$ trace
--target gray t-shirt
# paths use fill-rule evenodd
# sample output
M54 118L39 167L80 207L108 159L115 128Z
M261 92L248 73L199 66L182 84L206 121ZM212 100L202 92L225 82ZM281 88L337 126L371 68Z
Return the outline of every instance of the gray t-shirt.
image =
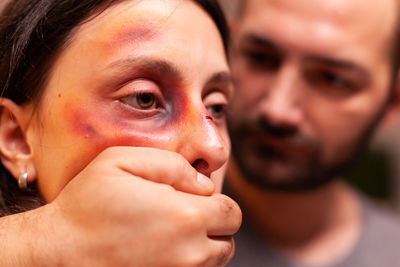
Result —
M330 265L317 267L400 267L400 222L398 218L389 212L379 207L367 199L360 197L363 210L363 226L362 233L358 242L351 252L347 257L336 263ZM296 263L285 257L271 247L244 222L239 232L235 235L236 251L235 255L232 260L227 266L230 267L259 267L263 266L272 267L311 267Z

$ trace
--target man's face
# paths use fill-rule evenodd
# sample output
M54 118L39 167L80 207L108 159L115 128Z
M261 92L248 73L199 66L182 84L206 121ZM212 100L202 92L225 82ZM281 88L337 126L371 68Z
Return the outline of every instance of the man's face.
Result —
M245 12L234 28L231 61L233 74L236 79L238 88L230 115L230 125L234 157L246 177L256 184L281 189L298 189L311 187L319 184L331 177L351 160L362 146L385 110L389 98L392 75L389 61L395 24L397 20L397 6L395 1L367 0L298 0L252 0L247 2Z

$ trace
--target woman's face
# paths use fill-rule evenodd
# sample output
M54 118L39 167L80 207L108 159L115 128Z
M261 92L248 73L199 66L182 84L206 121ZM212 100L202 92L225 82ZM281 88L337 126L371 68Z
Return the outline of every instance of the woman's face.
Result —
M67 45L54 64L37 112L26 134L33 153L40 191L47 201L54 199L63 187L100 152L109 146L142 146L159 148L180 153L199 171L208 176L214 173L212 178L218 185L222 180L223 172L219 171L228 159L230 145L225 123L224 108L230 98L232 86L221 37L211 18L192 1L165 0L148 0L144 1L126 1L111 7L73 32Z

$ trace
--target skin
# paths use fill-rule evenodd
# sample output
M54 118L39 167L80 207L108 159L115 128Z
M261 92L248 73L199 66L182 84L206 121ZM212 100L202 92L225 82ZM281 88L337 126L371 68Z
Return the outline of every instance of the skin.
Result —
M388 60L396 14L387 10L395 10L395 2L386 0L384 6L372 0L370 6L356 1L347 4L343 1L324 3L313 1L317 9L307 8L302 3L294 4L290 2L254 0L248 3L245 14L238 24L234 40L232 58L232 70L238 84L239 89L232 107L232 116L231 125L235 156L242 168L254 175L261 173L266 174L258 180L266 180L274 184L298 184L312 182L327 174L349 161L364 143L386 107L391 80L391 70ZM365 14L370 18L367 23L353 14L357 9L360 14ZM276 134L270 133L260 125L260 121L269 127L275 129ZM250 112L243 113L242 109Z
M300 263L328 265L347 255L358 241L362 225L359 201L350 188L339 180L327 181L355 156L377 124L387 122L397 109L398 81L394 85L394 94L390 95L392 73L389 61L395 22L397 22L397 5L395 1L358 1L329 1L247 0L244 14L233 23L232 73L237 82L237 90L230 114L230 126L235 164L231 165L227 181L231 192L239 202L245 214L261 236L290 259Z
M239 228L241 221L241 211L233 200L219 193L230 149L224 110L232 94L232 84L220 34L209 16L192 1L147 0L143 1L124 1L109 8L73 31L67 44L56 60L40 101L20 107L8 99L0 99L1 112L0 143L2 163L17 179L21 172L27 171L31 182L36 179L43 197L49 203L42 207L28 212L0 218L0 247L4 253L0 265L9 266L143 266L224 266L232 258L234 251L233 235Z
M156 1L143 1L112 7L97 18L83 25L74 35L68 46L57 59L37 112L27 132L27 136L34 156L40 190L47 201L54 199L63 187L99 153L107 147L116 146L137 146L154 147L179 153L201 173L209 177L227 161L230 145L223 112L216 114L214 109L226 106L231 96L232 86L221 39L214 24L207 14L199 12L190 4L174 1L155 8ZM139 93L155 98L154 104L147 109L138 105ZM222 182L222 174L212 180L218 184ZM197 20L189 20L193 15ZM209 40L210 44L203 42Z

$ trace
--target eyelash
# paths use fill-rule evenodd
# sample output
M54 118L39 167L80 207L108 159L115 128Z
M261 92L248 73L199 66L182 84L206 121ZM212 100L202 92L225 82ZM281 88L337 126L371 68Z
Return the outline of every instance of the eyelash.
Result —
M136 117L145 118L149 118L163 113L174 107L173 103L168 104L170 101L165 102L164 94L162 93L161 86L153 80L142 78L143 79L138 79L132 82L124 88L120 89L120 96L117 100L126 106L130 112L134 112ZM228 101L227 96L221 91L217 89L214 89L210 91L207 90L206 94L203 98L203 103L209 114L213 119L215 123L223 123L226 117ZM180 101L180 99L175 99L175 101Z
M226 116L227 106L223 104L215 104L217 105L212 105L207 107L207 109L211 117L215 120L220 120L225 119ZM217 115L213 114L215 110L216 109L217 109L217 113L222 113Z
M160 102L161 102L156 95L150 92L138 92L133 94L125 96L120 99L123 103L128 105L136 109L144 111L147 110L151 110L158 109L162 106ZM149 102L149 104L146 103Z
M279 68L281 63L281 59L279 55L270 51L259 51L255 49L253 49L243 48L242 52L245 57L245 58L250 65L254 67L266 69L271 70L273 71L278 69Z
M349 78L343 77L343 76L330 71L324 70L314 71L307 73L306 72L306 76L310 82L320 89L324 89L327 94L333 95L338 97L342 96L342 97L351 95L359 90L360 86Z
M165 106L164 100L159 85L155 81L144 78L140 78L142 79L137 79L126 86L126 89L122 88L120 91L122 96L118 98L118 101L129 107L129 109L134 111L140 116L146 116L146 117L155 115L160 112Z
M219 91L213 91L208 94L203 98L203 102L209 114L214 120L216 122L224 122L226 117L228 102L230 101L227 99L225 94Z

